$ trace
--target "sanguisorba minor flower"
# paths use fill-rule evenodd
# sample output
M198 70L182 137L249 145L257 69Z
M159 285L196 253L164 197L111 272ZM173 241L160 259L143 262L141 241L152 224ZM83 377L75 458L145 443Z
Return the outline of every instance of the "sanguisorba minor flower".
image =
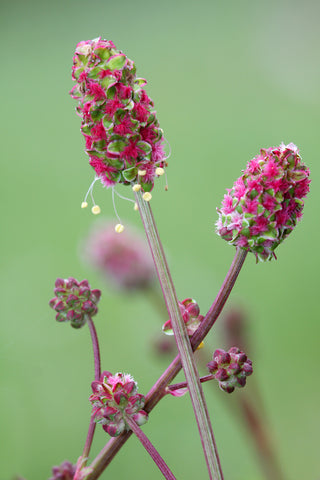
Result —
M153 102L148 96L144 88L146 80L136 77L136 68L134 62L116 48L113 42L96 38L97 39L79 42L73 58L72 77L76 84L72 89L70 93L73 98L78 100L77 111L82 120L81 130L85 138L86 146L86 152L89 157L89 162L104 185L108 187L119 183L123 184L138 183L146 193L153 189L155 176L163 174L163 169L166 165L163 144L163 132L159 126Z
M90 318L96 314L98 310L97 305L101 296L101 291L97 289L92 289L86 279L80 282L70 276L68 279L64 279L58 278L55 283L55 287L54 292L56 296L50 300L49 305L57 312L56 316L56 320L60 322L70 321L71 326L75 328L79 328L85 325L88 315Z
M130 417L140 426L147 422L148 418L147 414L143 409L145 402L145 397L141 394L137 393L137 384L129 374L117 373L113 376L109 371L104 371L101 375L100 381L93 381L92 388L93 393L90 397L90 401L92 405L92 412L96 422L102 424L103 428L111 437L119 436L122 432L131 430L126 421L126 417Z
M147 244L143 237L139 236L137 232L129 227L120 235L116 233L112 224L107 221L102 221L94 226L84 244L83 248L85 259L105 276L111 282L113 286L126 291L132 291L143 290L150 287L155 278L155 270L152 257Z
M52 467L52 472L53 476L48 480L73 480L76 470L76 466L71 463L68 461L64 461L61 465Z
M232 188L227 190L220 209L218 209L219 218L216 224L216 232L230 244L237 246L252 252L256 255L257 260L266 261L275 257L274 250L292 231L301 217L304 204L303 198L308 194L310 181L309 170L302 161L297 147L292 143L286 145L282 144L278 147L273 147L266 149L261 149L259 154L250 161L240 178L235 182Z

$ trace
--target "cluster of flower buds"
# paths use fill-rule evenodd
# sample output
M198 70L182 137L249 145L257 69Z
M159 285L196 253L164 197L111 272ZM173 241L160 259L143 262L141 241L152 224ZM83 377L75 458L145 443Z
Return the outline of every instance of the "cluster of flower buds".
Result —
M274 250L291 232L302 215L302 211L304 204L303 199L309 191L309 170L301 160L298 148L292 142L288 145L282 144L278 147L274 147L259 150L261 154L250 160L242 175L227 192L224 196L221 208L218 210L219 218L216 224L216 232L230 244L237 246L252 252L256 255L257 260L266 261L275 257Z
M56 466L52 467L52 472L53 476L48 480L73 480L76 470L76 465L71 464L69 461L64 461L60 466Z
M212 361L207 364L207 367L209 371L219 383L219 387L224 391L228 393L232 393L236 387L243 388L246 383L246 377L252 374L253 370L251 361L238 347L233 347L227 352L222 349L218 349L214 352Z
M111 281L112 285L126 291L143 290L149 287L155 278L155 270L151 254L148 246L144 238L134 231L127 227L122 235L118 235L115 231L112 224L108 222L103 222L94 226L85 243L84 248L84 255L88 262L101 271L104 276Z
M92 290L87 280L79 282L71 277L67 279L58 278L55 283L54 293L57 296L50 300L49 304L57 313L56 320L60 322L70 321L72 327L76 328L80 328L86 323L86 319L96 314L98 310L97 305L100 299L101 291L97 289Z
M93 381L92 388L93 393L90 397L90 401L93 407L92 412L96 422L102 424L103 428L110 436L114 437L130 429L126 421L126 417L130 417L140 426L147 422L148 418L147 414L143 409L145 402L145 397L137 392L137 384L129 374L117 373L114 375L106 371L101 374L100 381Z
M192 336L197 329L204 318L204 316L200 314L200 309L197 303L194 299L188 298L180 302L178 302L182 316L186 326L188 335ZM165 322L162 328L163 332L169 335L173 335L172 324L170 319L166 322Z
M114 46L113 42L98 38L93 40L83 41L78 44L73 58L72 79L77 82L70 93L73 98L78 100L77 112L82 119L81 130L85 138L86 148L90 164L104 185L108 187L117 183L126 184L137 184L145 193L152 190L155 177L163 174L166 165L163 144L163 132L159 126L153 102L148 96L143 87L147 84L146 80L136 77L136 68L133 62Z

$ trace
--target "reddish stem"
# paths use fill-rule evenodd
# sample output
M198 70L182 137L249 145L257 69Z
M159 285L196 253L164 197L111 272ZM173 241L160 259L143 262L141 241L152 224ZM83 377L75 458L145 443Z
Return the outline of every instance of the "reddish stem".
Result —
M128 425L132 431L137 437L156 464L164 476L168 480L176 480L176 478L171 471L163 459L148 438L136 423L133 419L128 416L126 416L125 420Z

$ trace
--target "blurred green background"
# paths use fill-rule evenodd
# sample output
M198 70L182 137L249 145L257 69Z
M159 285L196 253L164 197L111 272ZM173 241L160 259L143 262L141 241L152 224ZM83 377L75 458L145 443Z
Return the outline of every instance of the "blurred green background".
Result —
M86 157L74 100L67 95L72 86L70 71L76 43L99 36L110 39L137 63L138 75L148 79L148 94L153 98L162 128L171 146L168 193L164 193L162 179L154 190L152 205L180 299L191 296L197 299L204 314L215 297L235 251L214 234L217 206L248 160L257 154L260 148L291 142L298 144L303 159L310 167L313 180L302 223L277 251L278 260L256 266L254 256L249 256L228 305L242 304L251 319L251 355L256 383L262 390L269 425L287 480L319 478L319 388L318 375L319 343L318 284L319 252L316 243L319 233L319 123L320 117L319 2L313 1L169 1L125 0L121 2L71 0L51 2L18 0L1 4L1 107L2 157L1 314L0 361L1 368L0 421L1 480L10 480L17 473L30 480L50 478L51 467L66 459L75 462L83 447L88 424L90 384L93 375L91 347L87 328L77 331L56 323L48 306L56 276L88 278L92 286L104 290L96 323L100 338L104 370L130 372L139 383L140 392L146 393L169 362L152 354L152 341L164 320L142 296L124 296L109 289L97 273L84 266L79 257L79 244L97 218L79 208L93 176ZM179 479L208 478L188 396L179 399L167 398L155 409L145 430ZM204 386L226 480L263 480L253 445L242 423L230 412L228 395L209 385ZM163 478L138 442L132 437L101 478ZM97 185L94 194L105 215L114 218L110 192ZM130 204L119 200L117 206L123 222L140 223ZM107 438L99 428L92 453L97 454ZM207 352L224 346L215 334L206 345Z

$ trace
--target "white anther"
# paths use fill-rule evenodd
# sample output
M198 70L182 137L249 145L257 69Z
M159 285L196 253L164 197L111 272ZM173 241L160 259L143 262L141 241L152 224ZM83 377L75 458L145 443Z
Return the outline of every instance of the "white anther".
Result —
M99 206L98 205L94 205L91 210L94 215L96 215L100 214L101 210Z
M161 176L165 173L164 169L161 167L157 167L155 171L156 175Z
M83 209L88 207L88 203L85 201L84 200L81 204L81 208Z
M152 196L150 192L145 192L142 196L143 200L146 200L144 201L149 202L151 200Z
M145 176L147 172L146 170L138 170L138 175L141 176Z
M132 190L135 192L137 192L141 189L141 185L140 184L136 184L132 186Z
M115 231L118 233L122 233L124 230L124 225L120 224L117 224L115 227Z
M134 205L134 210L137 211L139 210L138 204L136 202Z

